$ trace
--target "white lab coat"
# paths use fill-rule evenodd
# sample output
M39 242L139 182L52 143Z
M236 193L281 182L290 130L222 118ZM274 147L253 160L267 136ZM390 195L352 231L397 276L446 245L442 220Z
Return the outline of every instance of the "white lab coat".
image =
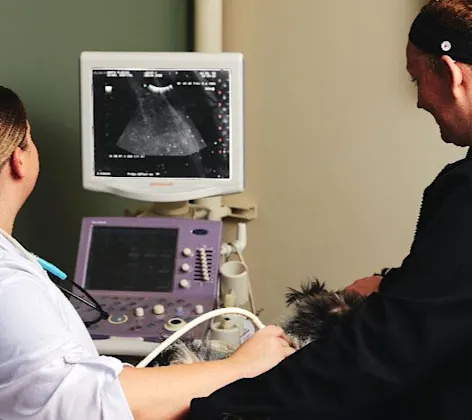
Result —
M36 261L10 236L0 231L0 420L132 420L133 418L118 379L123 366L120 360L112 357L99 356L91 338L77 312Z

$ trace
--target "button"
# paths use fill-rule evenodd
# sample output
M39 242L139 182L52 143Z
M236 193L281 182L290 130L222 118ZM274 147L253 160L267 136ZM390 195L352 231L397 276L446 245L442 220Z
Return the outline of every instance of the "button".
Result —
M108 321L113 324L121 324L127 322L128 318L126 314L119 313L117 314L113 314L109 316Z
M189 248L184 248L182 252L182 253L185 257L189 257L192 256L192 250Z
M138 317L140 317L144 316L144 309L141 307L137 307L135 310L135 315Z
M184 263L183 265L182 263L181 269L182 271L187 272L190 270L190 265L186 263Z
M199 315L202 314L203 314L204 310L203 305L199 304L198 303L195 307L195 313Z
M166 329L169 331L176 331L182 328L186 323L183 319L179 318L173 318L168 320L164 327Z
M163 305L159 304L153 306L153 310L152 310L154 314L159 315L163 314L165 311L165 309Z
M180 287L187 289L190 287L190 282L186 279L182 279L181 281L180 279L179 285L180 283Z
M184 308L182 307L177 307L176 310L176 314L179 315L183 315L184 313Z
M130 331L138 331L143 328L141 325L137 325L132 327L131 326Z
M204 274L203 272L203 277L204 281L209 281L210 279L209 274L205 272Z

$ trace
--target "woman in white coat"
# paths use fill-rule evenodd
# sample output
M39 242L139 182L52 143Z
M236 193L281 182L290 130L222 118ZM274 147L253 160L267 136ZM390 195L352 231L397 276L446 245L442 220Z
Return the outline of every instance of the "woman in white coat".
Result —
M284 339L282 331L273 325L259 331L228 359L197 364L151 368L135 368L124 365L119 359L99 355L84 324L71 304L49 278L34 257L12 237L15 218L35 186L39 171L38 151L31 137L29 125L24 107L18 95L4 87L0 88L0 419L5 420L85 420L176 419L185 415L192 398L206 396L219 388L239 379L258 375L270 369L294 351Z

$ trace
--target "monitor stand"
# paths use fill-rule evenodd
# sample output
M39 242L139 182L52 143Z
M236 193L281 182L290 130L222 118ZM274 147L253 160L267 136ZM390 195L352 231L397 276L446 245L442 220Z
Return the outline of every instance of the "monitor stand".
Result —
M188 201L180 201L182 202L160 203L152 203L144 209L139 209L132 213L129 209L125 210L125 216L138 217L168 217L189 218L193 218L191 209Z
M216 221L222 221L227 218L231 218L247 222L257 218L257 211L256 206L242 201L230 203L224 203L222 195L195 200L166 203L152 203L144 208L139 208L134 211L126 209L124 214L128 217L170 217L194 219L204 219Z

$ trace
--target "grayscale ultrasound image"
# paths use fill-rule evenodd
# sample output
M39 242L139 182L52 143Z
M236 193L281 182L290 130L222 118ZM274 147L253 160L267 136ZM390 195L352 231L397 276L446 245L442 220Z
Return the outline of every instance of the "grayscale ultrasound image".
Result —
M121 70L106 69L93 71L95 176L116 177L215 178L229 178L230 128L229 113L230 75L228 70Z

